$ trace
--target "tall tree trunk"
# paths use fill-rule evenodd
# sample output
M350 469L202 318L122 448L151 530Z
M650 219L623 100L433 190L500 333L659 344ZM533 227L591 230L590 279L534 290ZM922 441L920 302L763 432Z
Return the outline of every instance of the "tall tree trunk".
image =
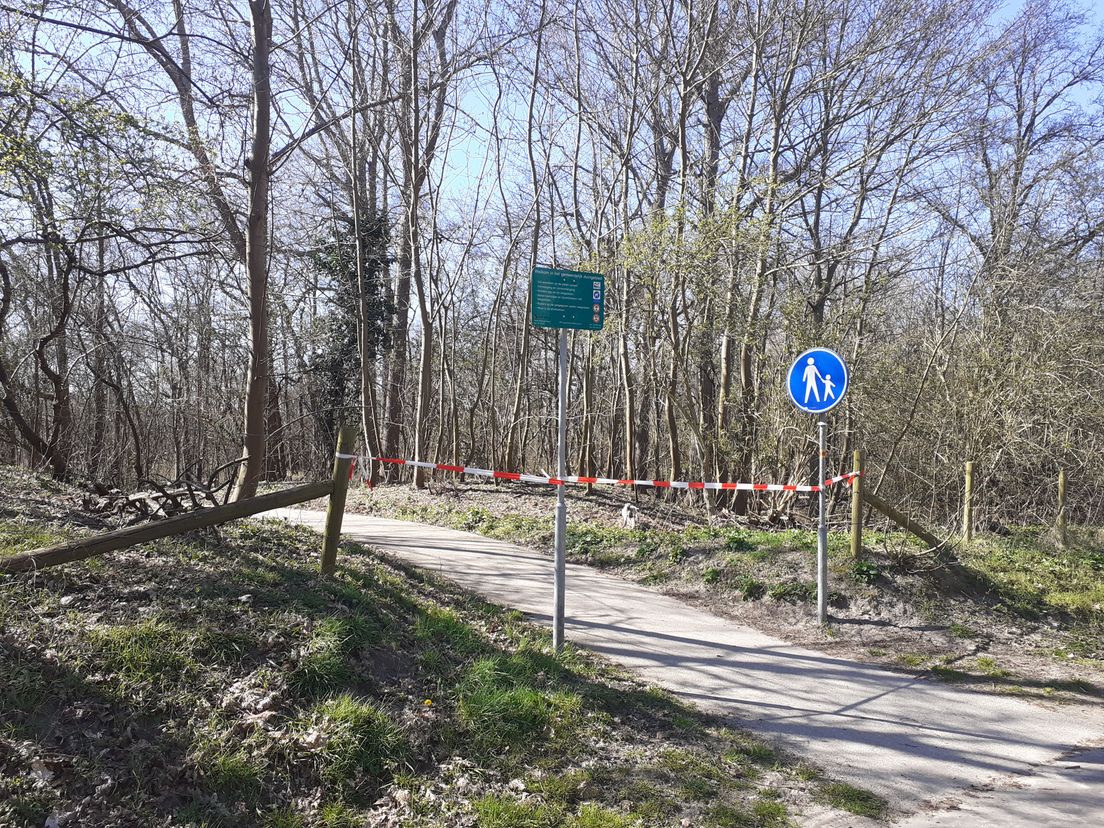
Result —
M268 275L269 158L271 147L271 92L270 59L272 28L270 0L250 0L253 49L252 72L252 155L247 161L249 176L249 209L246 225L246 267L249 291L250 329L250 354L244 416L243 462L231 499L238 500L255 496L262 473L266 454L266 408L271 370L267 297Z
M106 363L105 318L106 313L105 300L106 287L104 273L106 258L106 234L101 230L98 234L96 249L97 271L93 280L94 292L92 331L93 354L90 360L94 376L93 383L93 423L89 462L89 470L92 480L101 479L106 448L107 417L106 406L107 395L104 383L95 378L96 373L103 375ZM103 225L103 194L101 190L97 195L96 211L98 225Z
M527 147L534 208L534 223L530 246L529 266L530 270L537 265L540 234L542 227L540 188L534 145L536 98L540 67L543 50L543 39L546 8L546 0L541 0L539 27L537 33L527 112ZM514 395L508 424L506 464L507 470L514 470L522 452L520 447L516 445L516 436L519 428L523 393L528 369L530 338L531 290L526 292L525 317L522 321L521 344ZM520 442L524 446L524 436Z

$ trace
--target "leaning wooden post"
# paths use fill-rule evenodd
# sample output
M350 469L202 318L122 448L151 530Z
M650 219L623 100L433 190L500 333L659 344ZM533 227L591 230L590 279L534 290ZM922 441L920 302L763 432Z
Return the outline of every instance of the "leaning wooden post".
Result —
M1066 493L1067 484L1066 471L1063 469L1059 471L1058 482L1058 510L1056 526L1059 542L1062 547L1066 547L1068 539L1067 534Z
M872 491L863 492L863 501L883 513L900 526L918 537L926 543L931 549L942 550L945 546L945 542L936 536L908 515L901 512L883 500Z
M327 508L321 567L321 574L325 576L332 575L336 568L337 551L346 501L350 474L355 457L354 452L358 432L355 426L345 425L340 427L332 474L332 489Z
M864 468L864 451L860 449L853 452L853 471L857 476L852 479L851 504L851 555L856 562L862 559L862 515L863 511L862 498L862 475Z
M974 461L967 461L965 465L965 482L963 508L963 539L968 542L972 540L973 528L973 478L975 463Z
M109 532L89 538L83 538L6 557L0 555L0 573L25 572L86 559L151 541L257 514L306 502L330 494L333 485L328 482L317 482L274 492L220 506L202 508L182 515Z

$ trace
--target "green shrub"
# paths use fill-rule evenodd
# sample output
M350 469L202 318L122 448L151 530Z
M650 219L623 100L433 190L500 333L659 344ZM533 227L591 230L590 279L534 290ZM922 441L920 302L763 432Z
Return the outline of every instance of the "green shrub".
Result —
M742 553L754 551L755 547L741 530L732 530L726 537L724 543L724 548L727 552L734 553Z
M767 590L767 596L773 600L782 601L806 602L815 599L817 591L816 583L812 581L805 582L785 582L773 585Z
M851 575L853 580L857 583L865 585L873 585L882 574L881 569L878 565L873 562L864 560L854 561L851 567Z
M737 582L737 588L742 594L744 600L757 600L763 597L766 592L766 585L761 581L749 575L744 575Z

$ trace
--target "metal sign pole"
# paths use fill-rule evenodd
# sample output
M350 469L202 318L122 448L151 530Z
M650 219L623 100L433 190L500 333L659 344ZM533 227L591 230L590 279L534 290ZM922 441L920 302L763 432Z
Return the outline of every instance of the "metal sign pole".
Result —
M564 637L565 587L565 553L567 510L565 495L565 485L561 483L557 488L557 502L555 516L555 549L554 558L555 574L554 597L553 638L554 649L559 652L563 645ZM568 390L567 339L566 329L561 328L559 332L559 389L558 412L558 467L557 476L562 480L566 477L567 431L567 394Z
M567 329L597 331L602 329L605 316L604 305L605 279L602 274L536 265L532 271L530 282L531 324L540 328L559 330L558 477L562 482L567 472L567 402L568 390ZM565 608L565 557L567 514L565 487L561 481L558 487L555 515L553 639L555 650L559 651L564 644Z
M794 361L789 371L786 384L790 399L798 409L806 413L818 415L819 480L818 485L818 499L819 511L817 545L817 598L819 623L826 624L828 619L827 610L828 595L827 582L827 494L825 488L827 453L827 423L820 418L841 401L849 386L849 373L846 364L838 354L826 348L816 347L803 352Z
M818 494L819 508L817 550L817 585L818 619L821 624L827 624L827 533L826 492L824 484L826 477L826 462L827 454L826 443L827 423L819 420L818 424L819 450L819 489Z

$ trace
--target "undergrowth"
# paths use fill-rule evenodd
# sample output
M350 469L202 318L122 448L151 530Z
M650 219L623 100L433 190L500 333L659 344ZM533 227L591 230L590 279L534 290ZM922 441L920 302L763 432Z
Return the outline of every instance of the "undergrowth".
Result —
M269 828L365 825L375 815L405 826L548 826L552 828L645 828L690 819L700 825L783 825L788 817L782 804L759 794L764 784L789 786L792 801L810 801L824 783L803 781L789 760L752 736L739 733L571 648L556 658L547 633L522 617L346 544L336 578L317 577L318 536L281 523L243 523L37 574L0 577L0 825L41 827L50 817L72 813L72 824L92 826L262 826ZM577 535L577 544L640 542L646 532ZM509 533L540 528L518 522L487 527ZM655 556L671 555L668 539L660 537ZM461 522L487 524L487 515L466 515Z

